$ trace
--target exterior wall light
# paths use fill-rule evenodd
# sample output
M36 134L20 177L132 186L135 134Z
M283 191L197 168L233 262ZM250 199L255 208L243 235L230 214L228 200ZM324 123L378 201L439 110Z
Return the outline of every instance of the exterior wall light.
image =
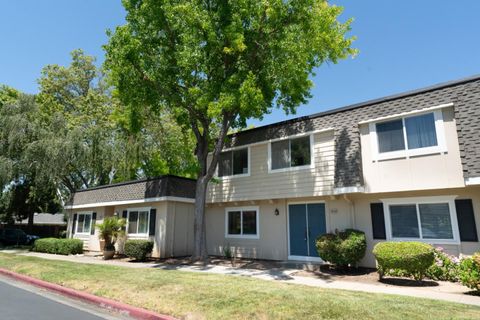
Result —
M279 215L279 211L277 207L274 212L275 216L278 216Z

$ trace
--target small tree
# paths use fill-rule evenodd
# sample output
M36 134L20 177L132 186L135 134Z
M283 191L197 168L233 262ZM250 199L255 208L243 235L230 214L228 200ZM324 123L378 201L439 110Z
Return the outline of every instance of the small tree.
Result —
M248 0L244 1L152 0L124 0L123 4L127 12L126 24L117 28L110 36L109 43L106 47L106 66L124 104L137 108L142 108L147 105L156 110L168 109L174 116L179 126L186 130L193 130L196 141L195 154L198 165L195 204L194 243L193 260L205 259L207 255L205 229L205 204L208 184L214 174L228 131L232 129L245 128L247 119L254 118L260 119L275 107L282 108L286 113L293 112L310 97L312 82L309 78L317 67L327 61L336 62L355 53L351 46L353 39L346 37L351 21L340 23L337 19L343 9L329 4L324 0Z
M114 246L117 240L125 235L125 230L124 230L126 223L125 219L120 219L115 216L111 217L105 217L102 223L95 225L99 230L99 238L105 240L105 250L110 251L114 250L115 248Z

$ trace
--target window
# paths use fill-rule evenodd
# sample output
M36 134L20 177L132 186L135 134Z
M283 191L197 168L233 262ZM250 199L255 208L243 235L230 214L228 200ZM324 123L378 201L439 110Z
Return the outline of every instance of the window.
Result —
M79 213L78 216L77 220L76 233L85 234L89 234L91 229L91 224L92 218L91 220L92 214L90 213Z
M373 141L373 149L378 159L386 159L396 157L400 157L433 153L444 151L443 125L442 112L440 109L433 112L376 123L371 124L371 130Z
M149 211L148 207L143 209L132 209L128 211L128 217L127 230L128 234L148 234L149 220Z
M409 240L410 239L430 241L428 240L442 240L448 242L455 242L458 238L456 235L457 225L455 213L455 208L453 204L453 197L430 197L434 199L425 198L409 199L392 199L384 202L387 208L385 217L390 230L389 234L391 239Z
M258 208L254 207L249 207L247 208L231 208L226 210L226 232L225 236L233 238L258 238Z
M297 167L309 166L311 163L311 136L304 136L306 137L295 138L277 141L271 143L271 154L270 156L271 170L276 170Z
M219 178L220 177L238 175L246 175L249 173L248 154L249 151L247 147L242 149L225 152L221 152L219 160L218 173Z

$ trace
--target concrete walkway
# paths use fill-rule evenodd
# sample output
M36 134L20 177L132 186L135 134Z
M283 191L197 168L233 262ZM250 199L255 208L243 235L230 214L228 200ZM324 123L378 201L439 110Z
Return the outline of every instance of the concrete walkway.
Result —
M287 283L311 286L324 288L348 290L384 294L394 294L414 297L434 299L480 306L480 297L464 294L470 290L459 284L439 281L437 286L413 287L404 287L377 282L373 283L339 280L334 279L334 276L327 279L323 279L315 277L306 277L294 275L300 270L296 269L275 268L267 270L245 269L241 269L232 267L215 265L171 265L159 263L145 262L147 263L135 262L136 263L114 260L103 260L97 257L81 255L71 256L65 256L31 252L8 250L4 250L0 252L43 258L43 259L67 261L78 263L118 266L134 268L156 268L164 270L174 270L190 272L210 273L228 275L243 276L272 281L279 281Z

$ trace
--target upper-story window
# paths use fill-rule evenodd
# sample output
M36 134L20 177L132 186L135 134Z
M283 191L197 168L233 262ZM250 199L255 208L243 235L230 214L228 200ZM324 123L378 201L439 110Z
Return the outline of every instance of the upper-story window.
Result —
M398 118L381 122L371 123L371 132L373 136L373 143L374 153L379 160L400 157L420 155L445 151L443 134L443 119L441 110L437 110L432 112Z
M303 136L305 137L294 138L277 141L271 143L270 162L270 169L273 170L287 169L297 167L301 167L310 166L312 162L311 136Z
M241 148L243 149L234 150L220 153L218 168L218 176L221 177L229 176L248 175L249 173L249 148Z

